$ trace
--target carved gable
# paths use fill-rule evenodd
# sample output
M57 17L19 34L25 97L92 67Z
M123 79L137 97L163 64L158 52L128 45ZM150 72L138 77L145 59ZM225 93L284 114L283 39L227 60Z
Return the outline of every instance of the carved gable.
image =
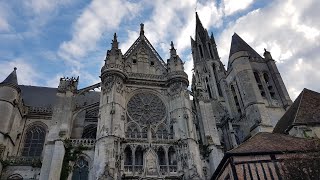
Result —
M125 59L126 71L130 73L148 74L159 75L163 75L167 73L166 67L164 62L156 51L144 35L140 35L140 36L129 49L125 54L124 57Z

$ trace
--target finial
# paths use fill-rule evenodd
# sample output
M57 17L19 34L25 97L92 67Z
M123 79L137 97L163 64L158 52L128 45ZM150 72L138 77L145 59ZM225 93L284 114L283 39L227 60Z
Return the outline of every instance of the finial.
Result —
M114 33L114 37L113 42L117 42L117 37L116 33Z
M172 40L171 43L171 50L174 49L174 45Z
M142 22L140 25L140 35L144 35L144 24Z
M16 69L18 68L14 67L14 71L18 70Z
M118 45L117 36L115 32L114 34L114 40L113 38L111 45L112 43L112 49L118 49Z
M266 48L264 48L264 51L267 52Z

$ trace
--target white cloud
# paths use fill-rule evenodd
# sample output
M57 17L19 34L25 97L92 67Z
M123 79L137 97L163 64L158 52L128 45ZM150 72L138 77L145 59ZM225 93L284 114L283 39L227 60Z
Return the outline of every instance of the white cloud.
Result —
M224 63L227 63L229 53L231 38L233 33L236 32L261 55L264 47L271 51L274 59L278 62L277 64L292 99L296 99L297 92L301 92L304 87L310 88L314 90L320 90L318 86L312 83L320 81L320 75L317 69L320 65L319 55L320 44L319 40L320 36L319 32L320 28L319 20L320 20L319 16L312 16L308 15L310 8L320 8L320 3L314 0L300 1L299 2L290 0L286 1L278 0L264 8L253 11L231 23L218 37L218 51Z
M57 7L65 5L71 3L72 0L53 0L55 1L49 0L27 0L23 1L24 5L28 8L32 10L32 12L39 15L43 14L47 14L51 12L57 8Z
M249 7L253 2L253 0L226 0L222 1L224 2L224 11L226 16L233 14L238 11L243 10Z
M87 55L87 53L95 49L97 41L99 40L104 32L117 28L121 22L125 18L130 18L136 15L139 10L139 4L135 4L127 1L121 0L122 1L114 0L107 1L101 0L95 0L84 10L80 16L73 25L72 39L70 41L66 41L61 44L59 50L59 56L76 64L76 60Z
M19 59L15 59L8 61L0 61L0 70L1 68L0 75L0 82L1 82L13 71L14 67L17 67L17 74L18 82L19 84L28 85L38 85L37 79L38 81L40 76L41 77L33 66L29 64L23 59L17 58Z

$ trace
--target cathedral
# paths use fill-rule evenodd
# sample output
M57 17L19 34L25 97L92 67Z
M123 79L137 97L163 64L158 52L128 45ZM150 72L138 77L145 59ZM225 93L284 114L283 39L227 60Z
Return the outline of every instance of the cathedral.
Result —
M266 49L262 57L253 49L236 33L232 37L228 64L226 68L221 61L213 34L209 35L196 13L195 37L191 37L191 47L194 65L192 82L188 82L188 77L184 70L184 62L177 53L173 43L171 41L170 58L164 61L149 41L144 32L144 25L140 24L140 35L126 52L119 49L117 37L115 33L110 47L106 53L105 62L101 70L101 82L79 89L78 86L79 78L61 78L58 88L20 85L17 80L19 73L16 67L0 85L0 167L1 179L80 180L108 180L129 179L150 180L154 179L189 180L202 180L211 179L217 169L222 169L221 162L226 152L232 151L247 140L260 133L271 133L281 117L286 113L292 103L282 78L270 53ZM287 129L288 123L281 127Z

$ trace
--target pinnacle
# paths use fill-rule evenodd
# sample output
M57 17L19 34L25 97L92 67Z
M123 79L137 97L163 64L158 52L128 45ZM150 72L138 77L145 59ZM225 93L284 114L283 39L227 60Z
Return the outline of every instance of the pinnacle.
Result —
M9 84L18 85L17 76L16 72L17 68L15 66L14 69L8 76L1 84Z

